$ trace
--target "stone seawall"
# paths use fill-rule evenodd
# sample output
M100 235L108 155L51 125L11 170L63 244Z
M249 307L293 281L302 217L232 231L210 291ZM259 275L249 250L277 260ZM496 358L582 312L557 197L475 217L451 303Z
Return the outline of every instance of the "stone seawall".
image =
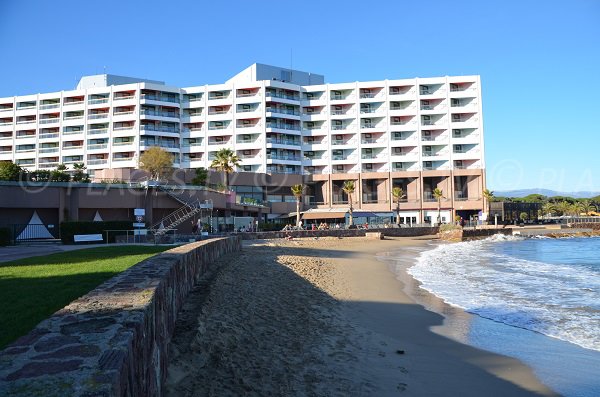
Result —
M384 228L362 229L347 229L309 230L283 231L257 232L246 232L237 234L244 240L269 239L284 238L290 236L294 238L311 237L365 237L367 233L379 232L385 236L404 237L409 237L429 235L435 235L438 231L438 227L411 227L409 228Z
M490 228L492 229L468 229L463 231L462 239L464 240L479 239L489 237L497 234L508 235L512 235L514 229L508 228L502 228L496 229Z
M0 352L0 396L33 396L56 397L79 396L83 397L118 396L162 396L168 358L167 347L172 335L177 315L187 295L199 278L211 268L211 264L219 257L227 253L240 250L242 244L238 236L198 242L175 248L143 261L104 283L86 295L76 300L39 324L35 329Z

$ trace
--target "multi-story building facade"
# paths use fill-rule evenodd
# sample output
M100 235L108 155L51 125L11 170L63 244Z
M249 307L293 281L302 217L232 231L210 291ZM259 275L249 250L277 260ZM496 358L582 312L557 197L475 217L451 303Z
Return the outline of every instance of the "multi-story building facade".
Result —
M325 84L323 76L294 70L254 64L223 84L183 88L171 87L160 82L109 75L83 77L76 90L5 98L0 98L0 160L10 160L27 169L53 168L60 164L84 163L93 176L118 175L126 178L128 170L136 169L140 154L150 147L159 146L173 154L176 168L208 167L217 151L223 148L233 148L241 160L240 172L303 175L307 187L307 205L327 208L348 203L342 188L344 180L356 180L356 207L366 211L391 212L396 208L391 196L393 186L401 186L406 194L400 205L403 221L419 223L434 219L438 205L431 193L436 187L444 191L442 219L449 221L453 215L469 216L483 209L482 192L485 185L484 147L480 76L462 76Z

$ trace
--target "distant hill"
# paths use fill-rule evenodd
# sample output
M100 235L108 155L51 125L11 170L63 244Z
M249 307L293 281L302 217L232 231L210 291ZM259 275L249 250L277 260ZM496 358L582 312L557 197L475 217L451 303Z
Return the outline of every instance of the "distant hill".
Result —
M494 196L499 197L523 197L527 196L531 194L539 194L550 197L555 196L564 196L576 198L589 198L599 196L600 192L581 191L577 192L561 192L545 189L520 189L522 190L499 191L494 191Z

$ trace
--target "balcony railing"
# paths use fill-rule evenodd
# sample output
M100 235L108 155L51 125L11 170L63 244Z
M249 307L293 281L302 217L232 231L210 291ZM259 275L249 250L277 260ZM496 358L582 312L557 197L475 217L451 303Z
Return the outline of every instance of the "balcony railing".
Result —
M108 103L109 99L107 98L98 98L96 99L88 99L88 105L91 105ZM116 101L116 98L115 99Z
M58 138L59 136L59 134L57 133L47 133L45 134L41 134L39 135L39 139L49 139Z
M142 130L151 131L161 132L174 133L178 133L180 132L179 128L175 127L158 126L150 125L146 124L148 125L143 125L140 127Z
M30 119L28 120L21 120L17 121L16 125L17 124L26 124L35 123L36 121L36 119Z
M210 141L209 139L208 144L209 145L226 145L230 143L230 141L229 140L219 141Z
M40 110L44 110L56 108L60 107L60 104L58 103L52 103L50 104L43 104L39 106Z
M135 97L134 95L131 95L127 96L116 96L112 99L115 101L123 100L134 99Z
M267 112L285 114L299 116L300 114L300 112L296 110L290 109L279 108L273 107L268 107L266 110Z
M300 125L291 124L273 123L267 123L266 126L266 128L274 128L288 130L300 130Z
M266 143L277 144L286 145L299 146L301 145L301 141L297 140L286 139L268 138L266 138Z
M387 143L387 139L377 138L363 138L361 141L362 144L383 144Z
M90 159L92 160L88 160L87 163L89 165L98 165L107 164L108 160L106 159Z
M109 113L100 113L98 114L89 114L87 118L91 120L92 119L98 119L107 118L109 115Z
M108 144L106 143L102 144L88 144L87 147L88 150L97 150L106 149L108 146Z
M174 103L180 103L179 96L174 97L161 95L152 94L141 94L139 99L145 100L149 100Z
M301 160L300 156L291 155L277 154L276 154L271 153L266 155L266 159L277 160L297 161Z
M39 124L51 124L59 122L60 119L58 118L48 118L46 119L40 119Z
M70 146L63 146L63 150L72 150L81 149L84 147L81 145L72 145Z
M46 168L52 168L57 167L59 163L57 162L40 162L39 164L39 168L43 169Z
M134 114L134 112L133 110L130 110L126 111L115 111L113 114L113 116L121 116ZM177 115L176 117L178 117Z
M88 131L88 135L95 135L108 133L108 129L104 128L102 129L89 129Z
M134 143L134 141L121 141L119 142L113 142L112 146L122 146L133 145Z
M211 115L216 115L229 114L230 112L230 110L215 110L211 111L209 110L208 114Z
M16 139L18 139L35 138L37 136L34 134L26 134L24 135L18 135L17 134ZM0 137L0 139L12 139L12 136L8 136L10 137Z
M63 106L79 105L84 104L84 101L82 100L78 101L74 101L68 102L64 102Z
M300 97L296 95L293 95L275 92L271 91L267 91L266 94L267 97L271 97L285 99L297 101L301 100L300 99Z
M112 159L112 160L116 162L127 161L131 161L135 159L134 157L116 157Z
M140 112L141 115L147 115L151 116L162 117L179 118L179 113L175 112L163 112L152 110L146 109L142 109ZM130 114L134 113L133 112L132 110L131 112L125 113L126 112L120 113L115 113L115 115Z
M50 148L41 148L37 151L40 153L54 153L59 151L59 148L57 147L54 147Z
M79 114L81 115L76 115L66 116L66 114L63 118L63 120L75 120L82 119L84 118L83 114ZM46 120L48 120L47 118ZM56 120L58 120L57 118Z
M360 93L359 96L359 98L364 99L375 98L376 94L374 93Z

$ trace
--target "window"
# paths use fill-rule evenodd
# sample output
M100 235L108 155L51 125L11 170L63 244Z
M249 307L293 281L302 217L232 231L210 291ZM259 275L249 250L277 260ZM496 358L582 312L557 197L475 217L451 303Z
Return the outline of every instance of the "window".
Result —
M364 165L364 168L367 170L372 170L372 164L370 163L368 163Z
M398 94L400 91L399 87L390 87L390 94Z
M252 169L250 165L244 165L242 166L243 170L244 171L248 172L252 171Z
M427 130L423 130L425 131L422 131L423 136L426 137L430 137L431 135L431 131Z
M372 134L368 133L363 135L365 136L364 137L367 139L368 139L372 138Z
M286 81L290 81L291 79L291 71L281 70L281 80L285 82Z
M460 121L461 119L461 114L452 114L452 120L455 121Z
M243 153L243 155L250 155L251 153L251 151L249 150L244 150Z
M245 125L250 125L251 123L251 121L249 120L242 120L242 124Z
M309 99L309 100L314 98L314 93L309 92L305 94L307 99Z
M402 154L403 152L401 147L394 147L394 153L397 154Z
M454 152L457 153L461 153L463 150L462 145L454 145Z
M455 98L452 98L451 101L451 105L452 107L456 107L460 106L460 100Z
M430 93L429 86L425 85L421 85L420 88L421 95L422 94L428 94Z
M454 137L458 137L457 138L462 136L462 130L460 129L453 129L453 133Z

